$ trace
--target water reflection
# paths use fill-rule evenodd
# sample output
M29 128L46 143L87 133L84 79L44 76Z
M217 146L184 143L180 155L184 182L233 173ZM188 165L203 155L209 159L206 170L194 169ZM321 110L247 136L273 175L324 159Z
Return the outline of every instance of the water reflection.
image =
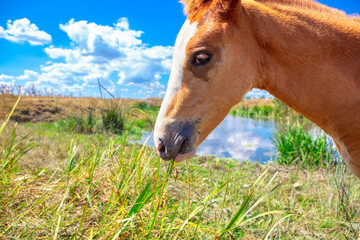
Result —
M264 163L270 160L271 156L274 152L274 147L271 141L273 131L277 124L277 123L271 121L257 120L246 118L240 118L229 115L225 119L208 137L199 147L197 153L200 155L212 155L216 157L227 158L233 158L239 160L250 160Z
M271 141L272 133L277 125L274 121L257 120L246 118L241 118L229 115L224 120L207 138L197 149L197 155L210 155L221 158L231 158L242 161L243 160L247 160L256 161L261 163L265 163L269 161L274 152L274 147ZM143 137L141 141L143 143L152 133L144 133ZM154 146L152 135L146 145Z

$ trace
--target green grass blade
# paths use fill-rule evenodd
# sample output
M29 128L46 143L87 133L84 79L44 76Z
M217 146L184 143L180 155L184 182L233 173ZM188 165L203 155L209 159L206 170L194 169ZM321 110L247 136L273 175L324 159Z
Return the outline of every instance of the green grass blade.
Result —
M190 214L187 219L186 219L178 230L173 239L175 240L178 236L179 234L185 226L186 226L190 219L192 219L202 208L203 210L204 205L216 194L228 184L232 179L228 180L230 181L227 181L221 185L213 191L204 199L202 201Z
M0 128L0 135L1 135L6 126L15 110L21 98L21 94L18 98L18 99L14 105L11 111L7 117L5 121Z

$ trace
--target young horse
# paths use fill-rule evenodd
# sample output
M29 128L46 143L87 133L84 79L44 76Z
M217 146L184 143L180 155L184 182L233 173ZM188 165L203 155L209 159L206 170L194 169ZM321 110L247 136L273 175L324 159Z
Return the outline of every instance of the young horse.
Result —
M360 178L360 19L348 16L342 12L308 0L185 0L185 8L188 18L181 30L175 43L173 63L168 88L156 123L154 139L160 157L166 160L175 158L178 162L191 157L195 154L196 148L225 117L233 105L239 102L252 87L266 90L292 108L304 115L332 136L342 157L355 175Z

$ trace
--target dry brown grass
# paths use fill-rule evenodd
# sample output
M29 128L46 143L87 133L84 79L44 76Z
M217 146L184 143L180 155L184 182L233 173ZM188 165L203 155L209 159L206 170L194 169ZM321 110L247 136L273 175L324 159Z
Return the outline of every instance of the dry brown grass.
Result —
M52 97L42 96L38 97L28 96L23 96L11 119L18 122L53 122L73 115L80 114L86 111L91 110L96 112L100 112L113 103L120 105L118 106L126 107L134 105L137 102L147 102L149 105L160 106L162 100L158 98L150 98L145 100L127 99L106 99L83 97ZM0 119L3 119L11 110L19 96L8 94L0 94Z

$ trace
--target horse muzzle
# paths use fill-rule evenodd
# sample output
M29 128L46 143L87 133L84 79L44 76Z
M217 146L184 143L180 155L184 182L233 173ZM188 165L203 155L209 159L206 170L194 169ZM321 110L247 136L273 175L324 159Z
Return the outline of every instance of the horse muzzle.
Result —
M176 121L172 122L168 121L162 121L159 125L155 127L154 142L157 149L158 155L164 160L170 160L175 159L176 162L180 162L193 157L196 152L195 142L196 136L196 129L195 124L187 121Z

